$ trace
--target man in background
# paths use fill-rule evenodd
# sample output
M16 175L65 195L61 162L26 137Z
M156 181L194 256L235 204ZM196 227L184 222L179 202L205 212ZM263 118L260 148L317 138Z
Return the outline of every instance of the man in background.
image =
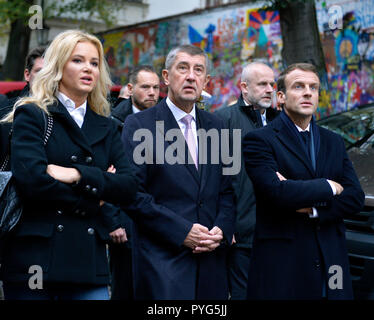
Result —
M265 64L258 62L253 62L246 65L242 71L240 87L241 89L241 94L238 100L234 105L228 106L218 109L215 113L225 121L227 126L230 130L230 149L232 150L233 129L240 129L242 138L249 132L270 122L279 113L272 107L275 80L273 70ZM231 178L236 198L236 206L235 239L234 244L230 247L229 260L229 274L230 294L232 300L245 300L247 296L247 292L248 272L255 225L256 203L255 196L252 183L245 170L243 154L241 152L241 169L239 173ZM264 119L262 122L262 115L264 115Z
M120 132L122 131L124 121L128 115L139 112L148 108L152 107L157 104L159 97L160 81L158 76L152 67L147 65L139 65L134 68L129 75L129 82L126 87L127 87L130 98L122 100L112 112L111 117L118 125ZM120 211L119 218L126 235L127 241L120 243L113 243L109 245L110 259L110 265L112 278L111 287L112 292L111 297L112 300L133 300L132 252L132 231L132 220L122 211Z
M129 75L129 82L127 85L128 93L130 97L121 101L112 112L111 117L114 120L122 127L125 120L128 115L144 110L157 104L158 102L160 91L160 80L153 67L146 65L139 65L134 68Z

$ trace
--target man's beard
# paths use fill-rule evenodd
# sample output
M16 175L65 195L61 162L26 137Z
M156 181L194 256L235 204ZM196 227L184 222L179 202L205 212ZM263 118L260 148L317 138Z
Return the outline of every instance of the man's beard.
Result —
M260 100L265 97L261 97L260 99L256 99L252 96L248 95L248 100L250 104L256 107L257 107L261 108L266 109L272 106L272 97L269 98L271 99L267 102L263 101Z
M267 102L260 101L257 103L259 107L266 109L272 106L272 101L270 100L271 101Z
M157 100L153 103L149 102L143 103L138 100L137 100L135 96L132 96L132 101L135 106L140 110L144 110L157 104Z

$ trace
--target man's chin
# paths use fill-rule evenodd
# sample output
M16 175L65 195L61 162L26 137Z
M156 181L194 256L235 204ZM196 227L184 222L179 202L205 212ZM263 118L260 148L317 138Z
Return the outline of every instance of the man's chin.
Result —
M197 101L198 99L199 98L195 95L182 95L180 98L180 100L187 102L191 102L189 103L193 102L193 103Z
M259 103L259 107L260 107L264 109L270 108L272 106L272 102L267 102L269 103Z

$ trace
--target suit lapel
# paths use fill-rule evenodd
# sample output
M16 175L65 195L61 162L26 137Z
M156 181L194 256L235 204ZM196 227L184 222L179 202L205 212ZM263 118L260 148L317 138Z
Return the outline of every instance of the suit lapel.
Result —
M55 119L61 122L72 141L91 154L92 154L92 150L85 136L83 135L82 131L71 116L67 110L60 101L57 102L47 108Z
M181 133L180 139L181 137L184 141L184 136L180 129L180 128L174 116L169 108L166 103L166 98L161 103L159 109L157 110L156 121L162 121L164 125L162 133L161 128L156 126L156 130L158 130L160 134L162 134L164 138L167 132L172 129L178 129ZM178 155L180 158L181 163L184 163L184 165L194 178L199 185L199 177L198 172L194 164L188 164L185 155L188 150L187 142L185 142L185 148L186 152L182 155ZM165 155L167 147L173 143L172 141L166 141L164 139L165 143L164 150Z
M274 128L274 130L277 137L283 145L299 159L305 166L310 172L313 177L316 173L313 169L312 164L307 153L306 152L297 136L291 132L289 128L285 125L280 117L278 117L268 125Z
M66 130L70 138L78 145L83 149L90 154L93 154L92 145L103 138L107 133L109 129L107 123L104 118L99 116L91 110L87 104L87 108L82 128L78 126L65 107L58 100L58 103L52 104L48 109L55 118L62 123Z
M110 129L109 123L108 123L107 119L97 114L87 105L87 109L82 127L82 131L89 145L92 146L105 137L108 133Z
M316 156L316 173L318 177L322 177L323 175L323 170L325 167L326 162L326 158L329 153L328 147L326 141L326 139L324 138L322 130L319 130L320 134L320 143L318 153Z

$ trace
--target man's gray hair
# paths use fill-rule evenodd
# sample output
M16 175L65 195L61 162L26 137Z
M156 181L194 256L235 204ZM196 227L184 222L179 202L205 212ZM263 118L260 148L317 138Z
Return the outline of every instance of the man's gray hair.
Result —
M243 69L241 76L241 82L250 82L251 78L251 72L255 66L256 66L260 65L269 67L271 70L271 66L267 63L264 61L260 60L256 60L247 64Z
M180 45L180 46L173 48L168 54L166 58L165 65L165 69L170 70L174 63L177 55L179 52L183 52L188 54L192 56L199 55L203 56L205 57L206 65L206 74L209 74L211 69L211 63L209 58L207 54L200 48L196 46L192 45Z

